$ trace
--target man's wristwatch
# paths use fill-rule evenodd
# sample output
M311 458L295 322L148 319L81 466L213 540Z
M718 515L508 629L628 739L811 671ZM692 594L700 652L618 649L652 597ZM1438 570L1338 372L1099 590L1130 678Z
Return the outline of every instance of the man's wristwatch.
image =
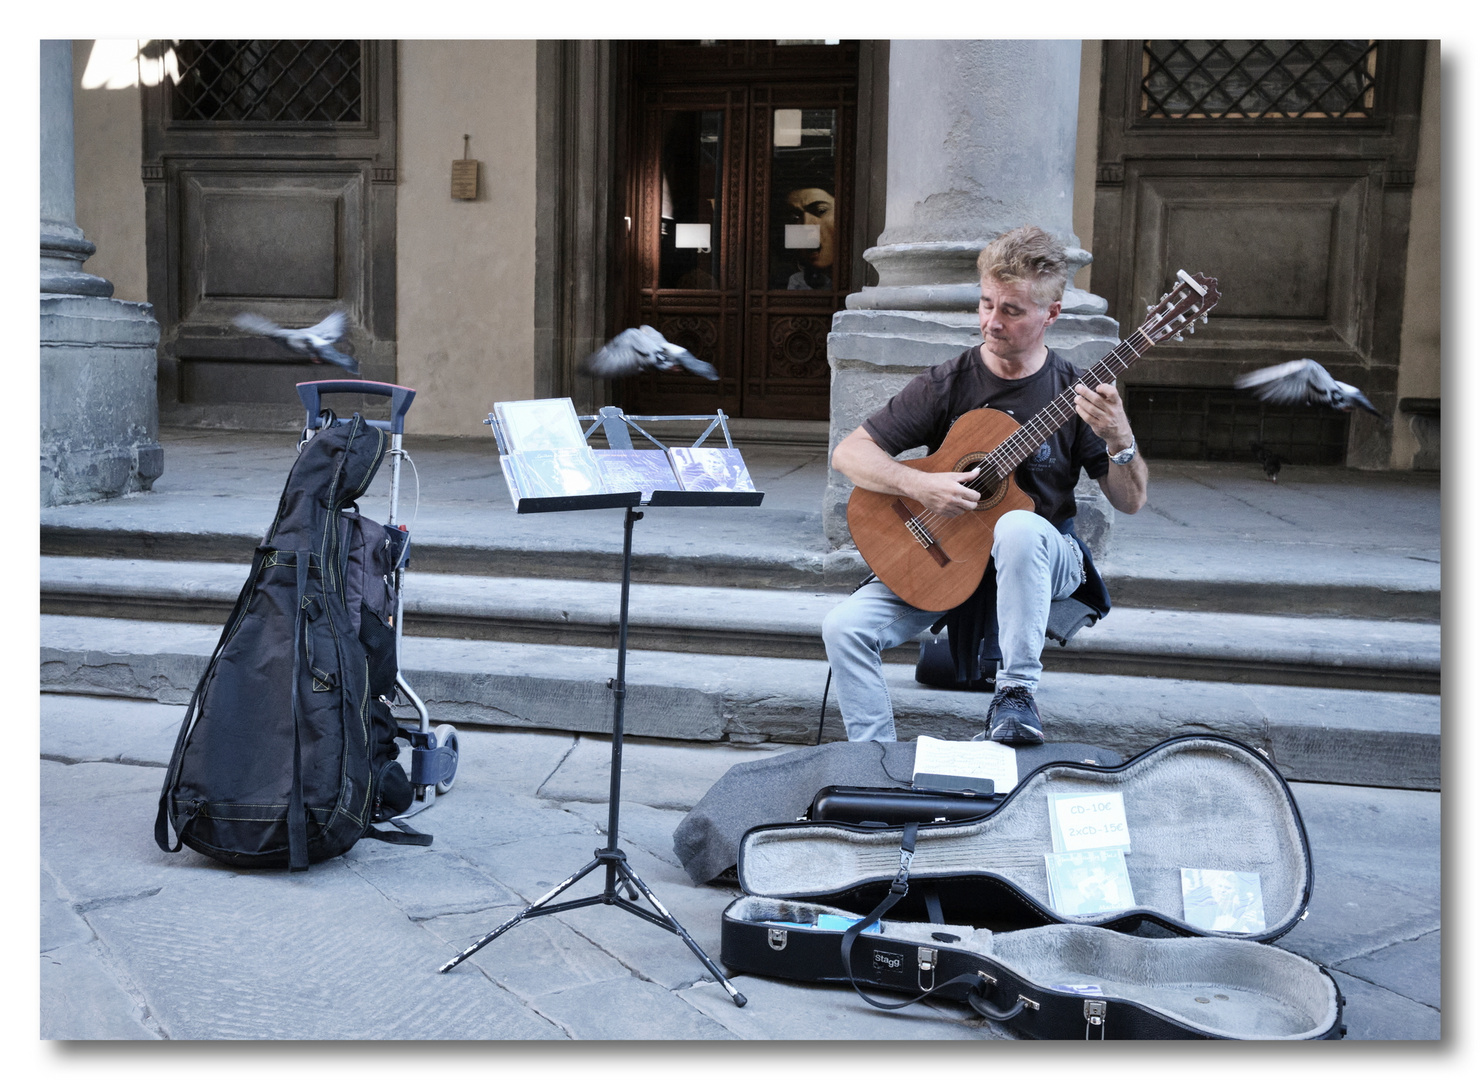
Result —
M1131 445L1125 449L1109 457L1109 460L1116 465L1127 465L1133 460L1137 452L1137 447L1133 434Z

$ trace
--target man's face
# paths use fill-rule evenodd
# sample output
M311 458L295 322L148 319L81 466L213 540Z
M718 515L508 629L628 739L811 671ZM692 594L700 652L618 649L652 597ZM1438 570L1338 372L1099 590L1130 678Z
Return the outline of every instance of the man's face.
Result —
M788 211L787 224L818 225L820 242L818 248L798 252L798 259L815 268L826 268L834 265L835 239L834 197L823 189L810 187L793 190L787 196Z
M1056 301L1043 308L1033 300L1028 282L1003 283L989 276L982 279L979 307L979 322L985 348L1005 360L1016 361L1029 357L1042 345L1046 329L1057 319L1062 304Z

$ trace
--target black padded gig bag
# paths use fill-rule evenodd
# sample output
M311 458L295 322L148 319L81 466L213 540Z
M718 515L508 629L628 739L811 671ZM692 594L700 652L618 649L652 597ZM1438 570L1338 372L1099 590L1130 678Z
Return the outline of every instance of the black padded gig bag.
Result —
M376 830L372 824L409 805L409 787L395 759L394 722L377 698L394 684L396 664L388 572L404 554L405 534L360 517L353 504L367 490L387 451L387 435L356 417L323 428L302 447L286 482L273 523L254 554L253 565L187 709L161 791L154 838L163 851L178 851L182 844L219 861L238 867L286 867L297 870L342 853L367 834L394 843L429 844L432 837L409 830ZM169 845L170 826L178 839Z

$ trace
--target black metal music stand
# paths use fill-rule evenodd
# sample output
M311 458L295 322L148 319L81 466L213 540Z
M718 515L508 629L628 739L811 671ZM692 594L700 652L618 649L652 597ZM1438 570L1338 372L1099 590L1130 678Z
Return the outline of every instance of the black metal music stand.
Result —
M484 936L437 970L444 974L524 920L598 904L616 906L679 936L740 1008L747 1001L644 882L632 870L624 852L619 847L619 808L625 696L625 675L633 524L644 516L635 506L760 505L763 492L697 492L656 490L644 505L639 492L573 497L544 501L533 511L625 507L617 666L616 678L607 682L613 693L613 711L609 809L605 846L594 851L593 859L511 919ZM732 448L723 412L714 415L626 417L619 408L605 407L596 418L586 437L602 426L612 449L633 449L628 427L634 428L655 443L661 444L633 421L714 421L693 445L698 447L717 425ZM555 898L596 869L606 868L605 885L601 893L580 899L554 903ZM652 905L652 911L635 904L639 892ZM625 886L628 896L619 895L618 880Z

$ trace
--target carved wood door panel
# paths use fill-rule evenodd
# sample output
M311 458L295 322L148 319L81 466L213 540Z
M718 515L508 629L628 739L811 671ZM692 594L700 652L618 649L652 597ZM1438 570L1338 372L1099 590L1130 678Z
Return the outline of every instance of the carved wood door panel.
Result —
M653 43L634 45L629 162L624 325L648 324L719 369L719 382L666 374L629 380L617 392L625 408L636 413L710 412L718 408L746 418L826 419L830 387L825 345L833 314L856 285L850 281L853 143L857 89L857 54L852 46L780 46L762 41L729 44Z
M172 53L180 77L144 91L144 156L149 296L161 328L159 383L161 418L165 423L279 426L302 418L293 383L338 376L340 369L297 360L277 342L245 334L230 322L237 312L254 311L284 326L306 326L337 309L347 313L347 338L340 348L356 355L364 378L395 381L395 55L392 41L185 41L154 43Z
M1405 263L1424 53L1422 41L1266 41L1110 41L1105 44L1095 210L1093 291L1105 297L1122 327L1136 325L1182 267L1218 277L1223 299L1209 324L1181 343L1169 342L1127 372L1131 416L1149 456L1249 459L1251 439L1262 441L1289 461L1386 467L1390 436L1375 418L1261 404L1230 389L1237 375L1261 366L1312 356L1339 379L1360 386L1386 414L1395 409Z

